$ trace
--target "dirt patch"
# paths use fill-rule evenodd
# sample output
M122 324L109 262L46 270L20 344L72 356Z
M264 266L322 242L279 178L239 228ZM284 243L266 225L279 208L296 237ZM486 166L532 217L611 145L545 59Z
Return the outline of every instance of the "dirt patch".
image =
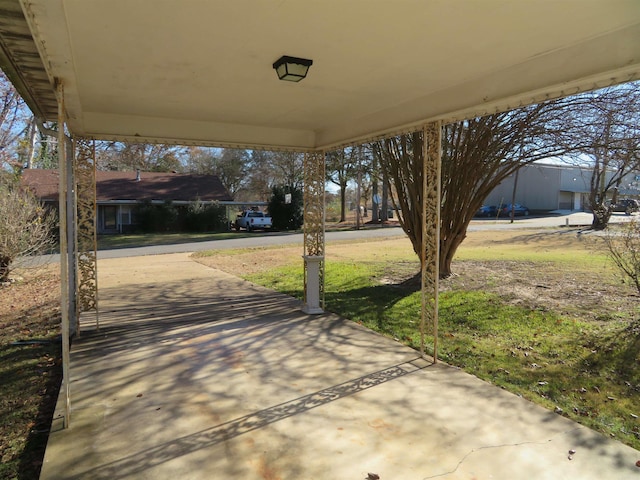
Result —
M192 258L196 261L204 265L224 271L233 275L240 276L250 275L270 270L298 261L302 262L302 255L300 247L283 247L281 248L254 248L237 252L221 251L215 251L209 256L204 256L200 253L193 254Z
M60 274L58 265L49 265L34 270L18 271L11 278L11 282L0 285L0 342L4 343L32 335L36 330L41 332L43 320L55 319L60 313ZM54 323L48 326L58 330L58 325Z
M287 245L281 246L235 250L218 250L205 253L199 252L191 256L194 260L205 265L239 276L255 274L285 265L303 265L303 245ZM409 240L404 238L378 238L367 241L350 242L333 242L326 249L326 255L327 261L363 261L370 262L383 261L387 259L405 259L417 265L417 257L413 254Z
M454 290L479 290L498 294L508 303L522 306L532 309L551 310L557 313L580 317L586 320L605 320L622 315L631 315L638 309L640 297L629 287L620 283L612 276L595 278L591 272L569 271L553 265L547 265L542 268L538 263L495 261L490 262L462 261L457 264L457 274L441 282L441 291Z

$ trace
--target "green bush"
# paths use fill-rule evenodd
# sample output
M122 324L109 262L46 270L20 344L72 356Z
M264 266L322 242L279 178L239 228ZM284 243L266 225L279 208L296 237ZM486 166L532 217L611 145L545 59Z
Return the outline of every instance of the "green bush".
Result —
M227 230L227 221L225 208L217 203L213 204L204 204L200 201L196 201L188 206L185 218L185 227L187 232L211 232Z
M143 233L174 232L178 231L178 212L171 202L166 202L161 205L154 205L149 201L145 201L136 207L135 212L135 216L139 230Z
M193 232L217 232L227 230L227 221L225 207L218 204L205 204L199 201L194 202L186 206L175 206L170 202L160 205L155 205L150 202L146 201L136 207L135 214L137 229L140 233L170 233Z
M268 205L268 210L272 220L272 228L278 230L296 230L301 228L303 224L303 194L301 189L293 186L274 186L272 189L272 195ZM287 194L291 194L291 199L290 203L286 203Z

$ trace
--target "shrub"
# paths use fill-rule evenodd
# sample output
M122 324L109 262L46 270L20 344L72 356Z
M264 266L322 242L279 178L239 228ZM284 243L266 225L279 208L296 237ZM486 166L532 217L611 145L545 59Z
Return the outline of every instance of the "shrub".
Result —
M178 211L169 201L161 205L153 205L150 201L146 201L135 207L135 215L139 229L144 233L172 232L177 230Z
M48 253L55 243L55 230L56 224L55 215L44 207L31 192L21 189L16 181L3 176L0 180L0 281L7 281L10 273L21 264L25 265L20 260L30 256Z
M303 195L302 190L293 186L274 186L272 189L272 195L267 208L272 219L272 227L277 230L298 230L303 224ZM290 203L286 203L286 195L291 194L291 199Z
M640 294L640 223L636 220L632 220L622 225L620 229L613 230L609 229L607 233L604 237L609 255L625 280L631 281Z
M187 209L185 221L186 230L190 232L210 232L227 230L228 222L226 216L226 212L225 207L216 203L212 204L203 204L200 200L190 204Z

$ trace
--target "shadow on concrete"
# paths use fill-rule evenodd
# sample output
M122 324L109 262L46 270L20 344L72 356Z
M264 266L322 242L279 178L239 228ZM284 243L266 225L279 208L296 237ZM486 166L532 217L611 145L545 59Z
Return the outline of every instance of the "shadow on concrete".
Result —
M140 452L112 463L95 468L68 478L72 479L81 478L114 479L125 478L148 470L154 466L195 451L225 442L278 421L297 415L357 393L433 365L421 358L401 364L348 381L244 416L233 420L157 446Z
M631 461L638 452L451 367L418 359L415 351L333 314L311 316L301 313L299 301L187 260L159 268L165 257L147 258L148 267L130 268L130 276L108 277L109 269L102 265L101 315L101 330L94 329L90 317L83 319L83 332L72 348L72 394L71 429L52 431L41 479L249 479L359 479L374 471L383 479L464 478L624 478L636 468ZM584 451L570 463L565 455L571 447Z

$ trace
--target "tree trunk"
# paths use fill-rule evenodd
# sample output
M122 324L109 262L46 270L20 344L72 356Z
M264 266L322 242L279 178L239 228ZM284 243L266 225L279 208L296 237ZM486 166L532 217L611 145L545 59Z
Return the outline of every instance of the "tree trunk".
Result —
M379 219L380 203L375 199L379 199L378 192L378 181L374 177L374 182L372 186L372 205L373 209L372 214L372 223L379 223Z
M381 223L383 223L389 219L388 213L389 209L389 203L388 186L386 178L386 174L383 173L383 180L382 189L383 187L382 202L380 220Z
M591 228L594 230L603 231L608 225L611 214L610 209L603 204L601 202L600 204L593 206L593 218Z
M463 231L456 234L451 239L440 239L439 275L441 279L451 276L453 272L451 267L454 256L458 248L462 243L466 237L466 226Z
M32 170L35 157L35 148L37 129L35 118L36 117L32 117L29 123L28 130L28 139L26 156L27 162L27 168Z
M4 282L8 280L8 276L10 271L11 260L12 259L7 256L0 255L0 282Z

